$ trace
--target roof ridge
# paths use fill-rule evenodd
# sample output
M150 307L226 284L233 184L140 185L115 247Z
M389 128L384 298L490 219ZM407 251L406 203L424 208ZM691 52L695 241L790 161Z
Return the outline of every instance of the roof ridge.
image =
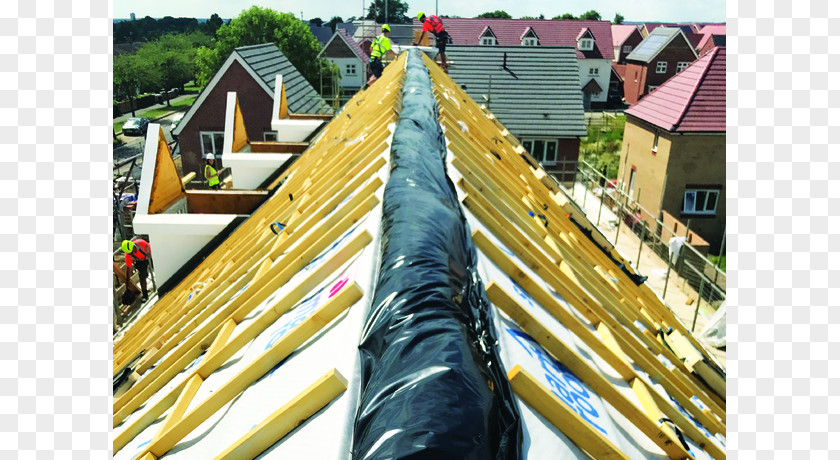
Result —
M714 59L718 54L721 47L715 47L712 52L708 53L709 59L692 89L688 99L681 111L676 123L673 125L672 130L676 130L679 125L681 124L687 113L689 107L696 97L700 84L703 82L711 67ZM705 56L700 58L701 59L705 58Z

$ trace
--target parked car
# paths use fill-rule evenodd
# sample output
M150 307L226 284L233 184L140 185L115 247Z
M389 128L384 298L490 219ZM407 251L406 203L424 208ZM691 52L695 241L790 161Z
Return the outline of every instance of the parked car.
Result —
M149 118L141 117L135 118L129 118L123 125L122 131L123 135L130 136L145 136L150 122Z
M184 117L186 113L187 112L181 112L175 115L174 115L172 119L171 120L170 133L173 139L177 139L177 137L174 133L175 128L178 126Z

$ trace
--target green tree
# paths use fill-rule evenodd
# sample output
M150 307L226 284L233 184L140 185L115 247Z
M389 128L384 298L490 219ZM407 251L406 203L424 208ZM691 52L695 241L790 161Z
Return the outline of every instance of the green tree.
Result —
M407 16L408 8L408 4L400 0L388 0L387 7L387 19L385 15L385 4L384 0L375 0L369 5L368 13L365 19L373 19L378 23L401 24L407 24L413 21Z
M316 17L309 20L309 23L314 24L318 27L320 27L322 26L324 22L320 17Z
M334 33L338 24L343 22L342 18L337 16L333 16L327 24L331 29L332 32Z
M619 13L616 13L614 18L613 20L613 24L622 24L624 20L624 16Z
M134 70L134 55L123 54L114 56L113 69L113 76L114 94L117 100L129 100L132 116L135 116L135 107L134 100L139 91L139 78L137 74Z
M317 57L320 46L308 26L290 13L280 13L271 9L252 6L249 10L244 10L227 24L221 26L217 31L214 48L202 47L197 51L196 64L197 68L196 83L203 85L208 82L235 48L243 46L271 43L275 43L298 71L317 89L319 81L319 63Z
M570 13L564 13L566 14L558 15L552 18L552 20L562 20L577 19L577 17Z
M600 21L601 19L601 14L594 10L589 10L581 15L579 19L584 20L591 20Z
M224 23L218 14L213 13L209 19L209 20L204 23L204 29L207 34L213 36L216 32Z
M487 12L478 15L476 18L485 18L506 19L510 19L513 17L506 12L501 10L495 10L497 11Z
M545 15L543 14L539 14L541 15L537 17L531 16L524 16L519 19L534 20L543 20L545 19Z

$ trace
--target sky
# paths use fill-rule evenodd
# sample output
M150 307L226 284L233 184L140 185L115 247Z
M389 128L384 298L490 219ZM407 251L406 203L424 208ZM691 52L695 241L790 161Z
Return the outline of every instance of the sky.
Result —
M554 0L486 0L479 2L420 0L408 0L409 15L413 16L418 11L433 14L445 15L465 17L473 17L487 11L503 10L515 18L544 14L548 18L568 12L577 15L592 9L598 11L604 20L612 20L616 12L622 14L626 21L669 22L725 22L725 0L685 1L663 0L568 0L561 2ZM271 1L245 0L145 0L138 2L134 0L113 0L112 18L129 18L132 12L138 19L147 16L158 18L163 16L205 18L215 13L226 19L235 17L243 10L255 5L293 14L304 19L319 17L326 21L335 15L345 19L353 16L360 17L372 0L311 0L301 1L279 0Z

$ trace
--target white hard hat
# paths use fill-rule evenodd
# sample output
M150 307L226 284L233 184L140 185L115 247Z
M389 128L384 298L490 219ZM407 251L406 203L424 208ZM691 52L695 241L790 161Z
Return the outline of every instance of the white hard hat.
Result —
M213 154L212 153L208 153L205 155L205 159L213 159L215 158Z

